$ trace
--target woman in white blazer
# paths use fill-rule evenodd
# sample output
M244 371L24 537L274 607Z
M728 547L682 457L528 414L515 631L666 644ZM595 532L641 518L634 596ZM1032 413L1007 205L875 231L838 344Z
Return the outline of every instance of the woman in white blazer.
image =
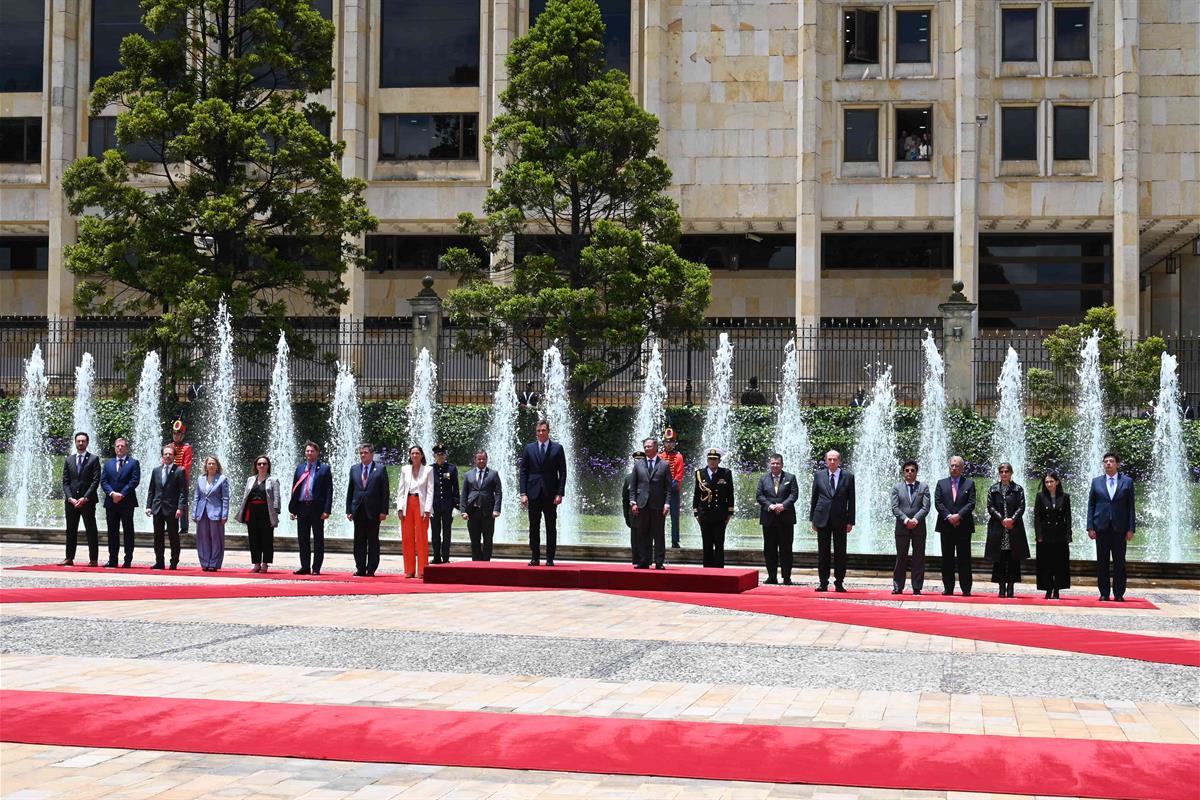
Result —
M418 444L409 449L410 463L401 468L396 504L401 526L403 559L405 576L422 578L427 565L429 548L428 527L433 501L433 469L427 464L423 450Z

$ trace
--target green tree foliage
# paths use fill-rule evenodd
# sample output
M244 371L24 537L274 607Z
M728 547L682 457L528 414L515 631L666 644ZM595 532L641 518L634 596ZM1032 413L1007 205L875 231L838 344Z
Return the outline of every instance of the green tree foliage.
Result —
M259 337L243 344L251 357L270 350L281 329L291 332L286 313L289 297L312 316L334 314L348 297L340 279L347 269L365 262L357 236L376 226L362 197L365 182L342 177L338 163L344 148L317 129L331 124L332 112L305 97L331 86L334 26L305 0L142 0L143 21L152 36L128 35L120 45L121 70L96 82L90 107L119 109L115 133L121 148L74 162L63 177L71 213L81 215L77 243L66 248L67 267L79 277L74 301L82 314L157 316L123 359L130 372L152 348L161 351L171 379L195 374L200 366L190 346L224 295L235 318L251 314L264 319ZM306 340L290 335L296 355L305 355Z
M515 334L537 351L547 339L559 339L574 399L580 402L608 379L636 365L647 334L675 342L697 329L710 299L711 281L706 267L681 258L674 249L681 227L676 203L664 194L671 177L666 163L654 154L660 126L656 117L638 107L623 72L603 69L603 25L594 0L550 0L527 37L515 41L508 59L509 84L500 97L505 109L489 127L485 143L499 164L484 203L485 219L460 214L463 232L480 235L498 263L488 266L462 248L448 251L442 264L461 277L462 287L448 293L448 309L464 330L459 345L484 354ZM541 232L532 251L513 264L507 251L514 235ZM493 282L492 267L504 278Z
M1116 326L1116 312L1112 306L1104 305L1088 309L1082 322L1076 325L1062 325L1043 340L1056 370L1030 369L1029 374L1030 392L1036 401L1050 407L1061 407L1071 402L1074 396L1075 375L1081 360L1080 353L1087 338L1098 330L1102 387L1106 401L1113 405L1140 406L1145 404L1158 392L1160 356L1167 349L1163 338L1153 336L1139 342L1129 343Z

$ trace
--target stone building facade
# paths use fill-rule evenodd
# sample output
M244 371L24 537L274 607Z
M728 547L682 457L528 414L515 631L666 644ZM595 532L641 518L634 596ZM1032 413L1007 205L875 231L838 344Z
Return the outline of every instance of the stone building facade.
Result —
M835 318L928 318L961 279L982 328L1044 327L1075 319L1090 305L1112 301L1126 331L1200 331L1200 22L1200 3L1160 0L599 0L608 27L608 62L629 72L634 95L663 122L659 149L675 174L671 191L683 210L685 254L713 267L713 318L793 318L802 325ZM318 97L336 112L331 134L346 142L343 171L368 181L367 197L381 227L366 243L377 266L351 275L347 317L406 316L423 274L434 272L461 210L478 211L493 166L479 139L497 110L510 42L526 32L545 0L313 0L337 25L335 85ZM115 67L115 42L137 26L137 0L3 0L0 9L0 315L72 317L72 278L62 267L62 248L76 233L59 185L64 168L77 157L104 149L109 111L88 109L88 92L96 74Z

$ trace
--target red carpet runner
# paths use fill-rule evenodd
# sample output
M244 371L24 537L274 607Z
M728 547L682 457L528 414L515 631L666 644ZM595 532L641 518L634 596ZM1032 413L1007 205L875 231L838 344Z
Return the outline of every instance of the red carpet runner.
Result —
M370 583L370 578L360 581L305 584L286 584L268 581L235 585L209 585L197 584L175 585L96 586L0 589L0 603L47 603L155 600L183 600L239 598L425 594L440 593L472 593L518 591L544 591L536 588L524 588L470 585L427 585L418 581Z
M1157 800L1195 800L1200 746L914 732L873 731L667 721L418 710L414 709L216 701L3 690L0 694L0 736L4 741L79 747L96 747L454 766L945 791Z
M226 567L215 573L204 571L198 567L181 567L175 570L154 570L147 566L134 566L130 568L116 568L77 566L60 566L55 564L10 567L5 570L19 570L76 573L97 573L113 575L134 575L166 578L171 577L202 578L236 578L309 582L403 582L414 583L416 579L407 579L400 573L379 573L373 577L358 577L347 571L331 572L320 575L294 575L290 567L284 567L265 573L255 573L245 567Z
M1089 608L1118 611L1132 609L1155 610L1159 607L1147 599L1127 596L1124 603L1102 602L1095 596L1065 596L1057 600L1045 600L1042 594L1019 594L1012 598L998 598L995 591L964 597L958 594L947 596L941 594L941 590L926 592L919 596L913 596L910 589L901 595L893 595L889 589L848 588L846 593L828 592L816 592L814 587L785 587L784 586L760 586L750 592L755 596L795 597L836 600L872 600L939 603L1031 606Z

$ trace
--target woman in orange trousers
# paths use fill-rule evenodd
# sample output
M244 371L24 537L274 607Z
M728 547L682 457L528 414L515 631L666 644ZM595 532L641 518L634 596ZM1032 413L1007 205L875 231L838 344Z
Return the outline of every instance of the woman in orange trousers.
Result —
M429 541L428 528L433 498L432 468L427 465L423 450L418 444L409 449L410 463L402 467L396 499L396 505L401 525L403 562L405 577L422 578L428 562Z

